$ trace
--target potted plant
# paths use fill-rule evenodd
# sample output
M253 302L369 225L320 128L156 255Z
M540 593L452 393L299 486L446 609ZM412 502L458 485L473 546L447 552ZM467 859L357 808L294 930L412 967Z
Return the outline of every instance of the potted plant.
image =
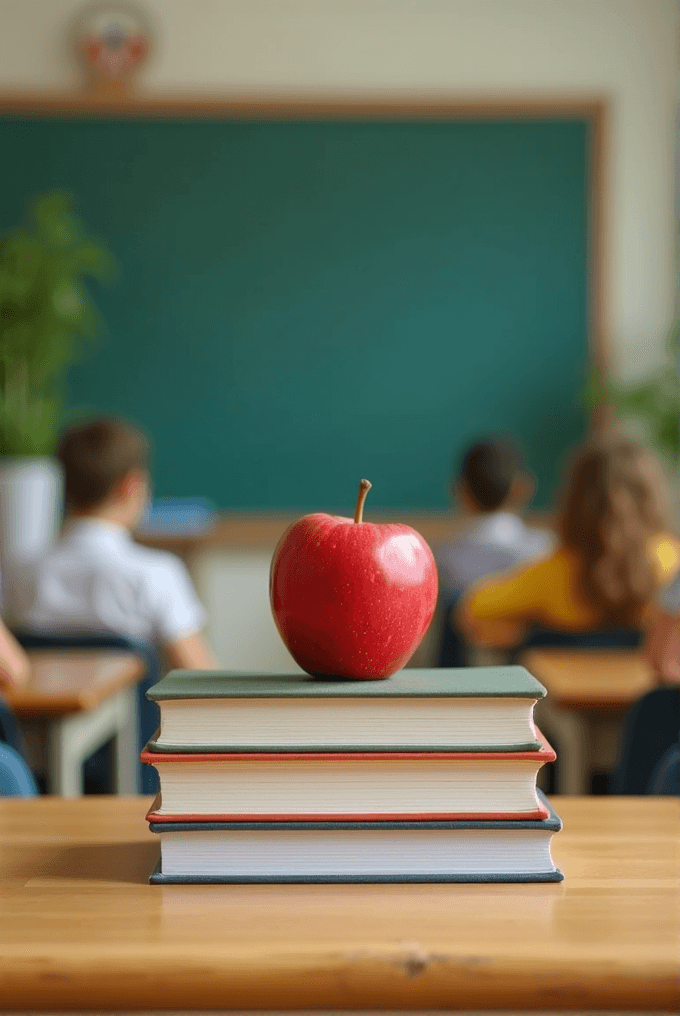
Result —
M633 421L646 439L660 454L676 474L680 463L680 330L676 322L667 339L667 358L664 365L637 383L627 384L617 383L604 379L596 369L591 372L586 389L585 401L592 408L610 408L620 419Z
M105 247L90 237L74 211L74 197L64 192L51 192L32 201L25 226L5 232L0 238L0 556L22 559L41 553L54 537L61 513L61 478L54 456L63 409L63 382L68 367L83 355L87 344L101 331L102 322L84 281L87 276L102 279L110 277L115 263Z

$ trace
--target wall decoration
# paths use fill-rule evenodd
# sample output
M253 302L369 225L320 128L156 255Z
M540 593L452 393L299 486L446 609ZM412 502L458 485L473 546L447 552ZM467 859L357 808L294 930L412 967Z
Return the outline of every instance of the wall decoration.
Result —
M75 32L76 50L87 70L92 84L97 91L126 91L130 80L147 60L152 48L152 34L149 19L138 6L126 3L106 2L86 6L78 19Z

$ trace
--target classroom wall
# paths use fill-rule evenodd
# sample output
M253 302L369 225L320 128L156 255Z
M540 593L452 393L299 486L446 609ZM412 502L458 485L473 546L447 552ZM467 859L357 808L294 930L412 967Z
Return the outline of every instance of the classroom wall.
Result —
M337 92L351 93L410 91L456 95L551 93L597 93L610 97L612 109L607 186L608 256L605 283L613 363L626 378L642 374L662 359L664 335L672 315L675 287L673 207L673 163L678 54L678 10L676 0L333 0L150 0L144 6L154 16L159 40L157 55L144 74L144 87L152 91ZM68 46L68 23L83 6L81 0L0 0L0 90L78 87L81 78Z

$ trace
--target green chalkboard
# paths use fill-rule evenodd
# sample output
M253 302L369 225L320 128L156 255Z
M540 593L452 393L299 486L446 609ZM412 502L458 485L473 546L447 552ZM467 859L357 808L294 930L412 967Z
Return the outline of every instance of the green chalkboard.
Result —
M0 230L16 224L29 198L54 186L71 190L89 227L109 243L122 268L116 285L96 290L109 333L103 346L69 373L70 401L127 416L149 429L155 441L154 480L158 495L209 496L221 509L350 509L361 475L373 481L370 508L435 509L446 507L451 459L479 434L508 430L522 441L539 480L538 505L546 505L554 490L565 451L584 435L585 421L577 400L587 358L586 231L588 132L586 120L411 121L7 119L1 120Z

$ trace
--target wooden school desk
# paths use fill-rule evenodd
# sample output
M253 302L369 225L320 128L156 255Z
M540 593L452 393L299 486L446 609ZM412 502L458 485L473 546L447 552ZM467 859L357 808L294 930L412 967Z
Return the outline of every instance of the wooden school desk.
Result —
M0 800L0 1009L131 1010L269 1009L318 1010L412 1009L675 1010L680 1006L680 869L680 800L669 798L554 798L565 829L554 837L553 858L566 874L563 883L519 885L375 885L149 886L146 880L158 857L158 844L143 820L148 800L108 797L65 800L54 798Z
M641 651L633 650L536 649L525 652L520 662L547 688L548 696L536 705L535 718L558 753L556 790L565 794L583 794L588 792L588 777L593 768L611 769L616 765L619 747L619 736L625 711L639 698L658 684Z
M136 656L125 651L76 649L72 650L30 650L31 675L24 686L6 692L5 697L21 724L35 767L46 769L49 793L70 797L82 794L82 765L91 753L113 737L118 793L136 794L138 765L136 685L145 672L144 662Z

